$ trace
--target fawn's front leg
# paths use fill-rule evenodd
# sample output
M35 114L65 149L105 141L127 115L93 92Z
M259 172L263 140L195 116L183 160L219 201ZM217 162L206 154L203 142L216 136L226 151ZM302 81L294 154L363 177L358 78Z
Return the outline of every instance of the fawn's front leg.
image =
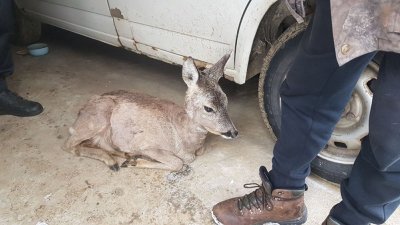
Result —
M132 165L139 168L143 168L160 169L172 171L179 171L183 166L183 161L172 153L172 152L164 150L156 149L150 149L146 150L143 150L139 153L145 157L142 157L134 158L135 162ZM148 157L150 159L145 159Z
M75 151L74 151L76 155L90 158L99 160L105 163L110 169L114 171L118 171L120 168L117 161L106 151L99 148L85 147L87 146L77 145Z

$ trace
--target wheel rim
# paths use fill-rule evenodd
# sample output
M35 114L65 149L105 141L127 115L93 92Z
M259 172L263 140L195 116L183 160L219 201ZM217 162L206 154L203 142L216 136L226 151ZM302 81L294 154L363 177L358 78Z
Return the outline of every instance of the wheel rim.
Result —
M332 162L352 165L354 162L361 148L361 139L368 135L369 129L369 118L372 101L373 93L370 87L370 82L377 78L379 67L376 63L371 62L367 67L360 77L355 87L350 100L346 106L344 111L332 134L330 139L325 147L318 155L319 157ZM281 98L279 97L278 103L281 108ZM282 81L286 79L286 75L285 77Z
M335 163L345 165L352 165L360 151L361 147L361 139L368 135L369 129L368 125L373 93L370 87L373 80L377 78L379 68L378 64L371 62L367 67L360 77L355 87L351 98L333 132L330 139L324 149L318 154L319 158ZM269 104L275 104L279 106L277 112L267 111L265 105L267 101L264 94L265 82L269 65L277 52L283 49L284 44L280 44L271 50L264 62L263 69L260 74L259 91L259 102L264 122L275 138L279 135L281 114L281 100L279 94L271 99ZM297 28L298 32L288 32L287 36L283 35L283 41L286 37L286 44L305 29L306 25L302 28ZM283 71L284 75L280 81L281 84L286 78L287 71ZM274 125L271 127L271 120Z
M369 129L369 120L370 110L372 103L372 98L373 94L370 85L371 81L377 78L378 68L377 64L371 62L362 74L356 85L351 98L334 130L330 139L324 150L319 153L319 157L334 162L344 164L353 164L361 148L361 139L368 135Z

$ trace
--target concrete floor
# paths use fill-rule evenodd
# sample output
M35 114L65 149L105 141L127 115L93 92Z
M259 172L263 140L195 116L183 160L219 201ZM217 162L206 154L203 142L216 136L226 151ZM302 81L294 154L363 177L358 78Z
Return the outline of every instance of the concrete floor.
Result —
M96 160L76 157L60 149L68 135L67 130L75 119L79 109L92 95L119 89L134 90L161 97L182 104L186 87L180 76L182 68L160 62L63 31L51 29L45 32L43 40L50 45L50 53L43 57L19 56L15 55L16 72L9 82L11 89L28 98L40 101L45 107L44 113L32 118L0 117L0 151L2 155L0 167L0 224L35 224L42 222L50 225L75 224L192 224L201 225L213 224L210 214L211 207L219 201L246 193L251 190L242 188L243 183L258 182L258 166L265 165L271 169L272 148L275 143L264 126L259 112L257 98L257 79L250 80L246 85L239 86L227 81L223 82L223 88L228 93L230 114L240 133L240 138L233 140L226 140L210 134L206 141L207 151L190 165L189 173L179 174L162 171L127 168L114 173L102 163ZM319 225L334 204L340 200L339 187L312 175L308 180L309 190L306 194L306 201L309 211L308 225ZM400 220L400 210L385 224L396 225Z

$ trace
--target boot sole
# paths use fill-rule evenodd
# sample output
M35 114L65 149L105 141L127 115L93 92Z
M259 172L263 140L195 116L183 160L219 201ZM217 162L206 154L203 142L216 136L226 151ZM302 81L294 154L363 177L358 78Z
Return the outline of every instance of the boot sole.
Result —
M0 115L9 115L19 117L31 117L41 114L43 111L43 109L41 109L37 111L21 113L17 112L9 112L1 110L0 111Z
M305 223L307 219L307 209L305 209L301 218L294 220L290 221L278 222L269 221L271 222L263 222L255 224L253 225L301 225ZM212 217L214 221L217 225L225 225L219 221L218 220L216 216L214 215L213 211L211 211Z

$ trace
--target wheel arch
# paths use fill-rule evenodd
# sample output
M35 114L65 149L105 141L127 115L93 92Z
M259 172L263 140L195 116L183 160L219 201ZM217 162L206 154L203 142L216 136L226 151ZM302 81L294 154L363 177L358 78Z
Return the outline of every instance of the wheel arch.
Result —
M263 59L268 50L273 38L276 38L277 32L279 28L286 18L292 18L283 1L271 0L250 0L250 1L244 13L240 24L236 41L235 64L235 69L238 73L235 77L235 82L241 84L245 83L246 80L259 73ZM266 36L270 40L264 40Z

